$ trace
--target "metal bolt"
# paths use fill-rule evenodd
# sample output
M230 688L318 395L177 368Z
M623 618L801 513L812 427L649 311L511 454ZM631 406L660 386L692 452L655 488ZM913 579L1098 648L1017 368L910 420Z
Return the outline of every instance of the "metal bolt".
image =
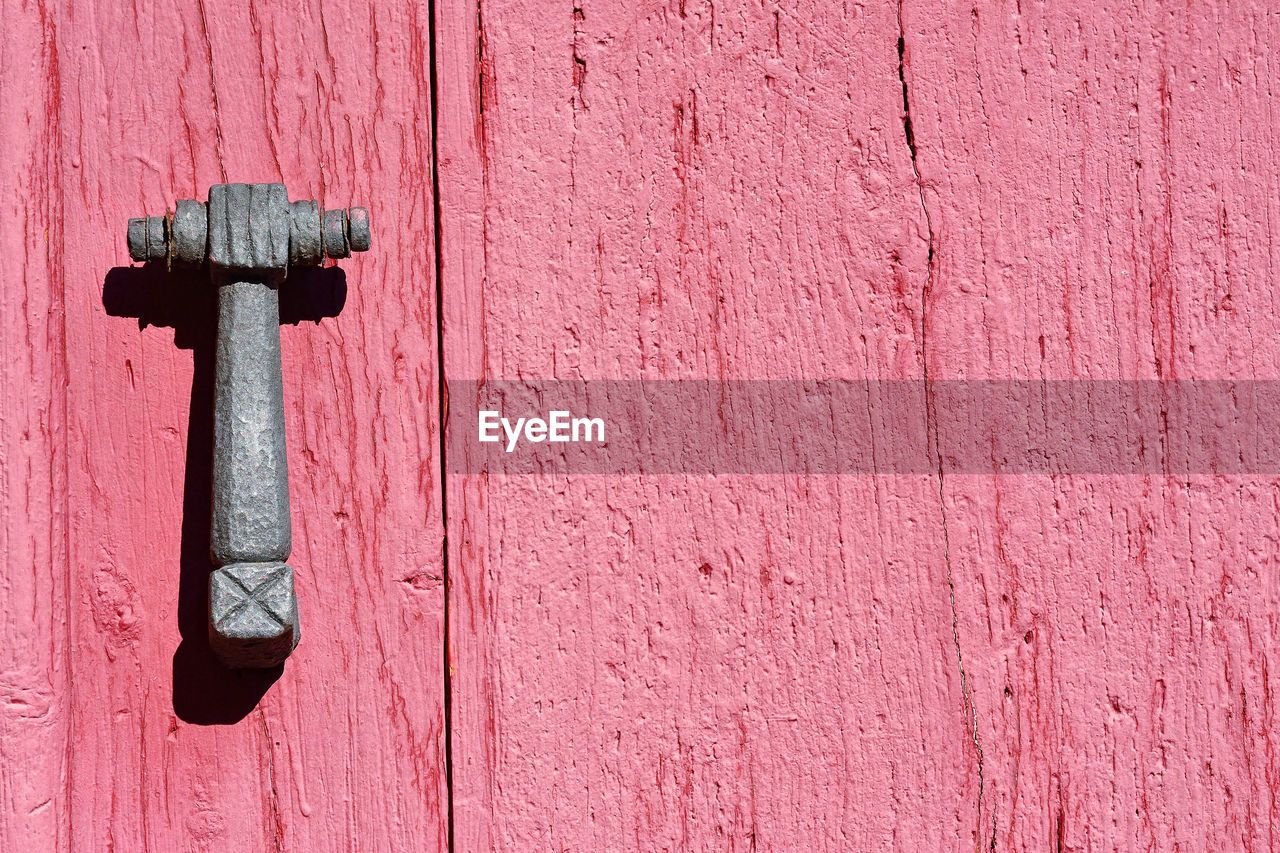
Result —
M208 203L180 199L171 215L128 220L128 248L134 261L166 261L170 266L207 266L218 289L218 323L215 363L213 480L211 549L216 568L210 579L210 645L224 662L233 667L269 667L281 664L297 644L300 634L292 568L284 563L291 551L291 539L279 327L279 286L290 268L310 266L370 249L369 213L363 208L323 211L315 201L289 202L282 184L223 184L210 188Z
M327 257L334 260L350 257L352 253L368 251L371 244L369 211L361 207L323 211L315 201L299 201L291 203L289 266L316 266ZM192 200L179 200L173 213L160 216L133 218L128 221L127 242L130 258L136 262L166 261L175 265L198 266L207 261L208 220L206 203Z
M167 217L130 218L128 226L128 246L131 258L136 261L141 262L160 260L166 257L168 246L168 228Z
M348 243L351 250L361 252L369 250L371 243L371 237L369 215L365 208L355 207L347 209L347 227Z

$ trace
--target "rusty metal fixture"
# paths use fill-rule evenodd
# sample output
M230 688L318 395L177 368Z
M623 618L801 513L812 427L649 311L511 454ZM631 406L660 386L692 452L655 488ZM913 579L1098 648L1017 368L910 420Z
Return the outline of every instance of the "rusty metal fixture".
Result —
M265 668L281 664L298 644L300 631L292 568L285 563L291 551L291 538L279 326L279 290L290 268L312 266L370 248L369 212L362 208L322 211L316 201L289 202L283 184L224 184L210 187L208 203L180 199L170 214L129 220L127 237L130 256L136 261L166 262L171 268L207 266L218 291L218 319L215 366L211 551L216 568L210 578L209 636L211 648L225 664L235 668Z

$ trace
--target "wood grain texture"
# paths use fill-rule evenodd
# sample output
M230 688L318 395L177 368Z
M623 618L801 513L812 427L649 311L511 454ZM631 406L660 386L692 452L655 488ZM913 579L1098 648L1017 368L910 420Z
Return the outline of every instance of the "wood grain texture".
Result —
M442 648L443 627L430 128L429 20L424 8L397 3L169 4L99 2L6 8L3 178L5 551L3 639L5 849L142 850L433 850L446 844ZM303 637L278 681L224 673L212 664L202 637L208 527L212 298L206 278L126 271L125 220L204 193L223 180L285 182L294 198L314 198L333 208L365 203L373 213L375 252L342 263L346 276L323 274L286 297L293 321L282 329L294 541Z
M1271 849L1279 817L1271 659L1278 637L1277 482L1273 477L1039 476L449 476L447 490L450 669L443 671L444 577L436 311L442 312L446 378L1280 379L1274 262L1280 166L1274 153L1277 17L1263 0L1191 8L1135 3L772 3L444 0L435 4L325 3L4 4L0 114L0 395L0 550L0 848L91 850L436 850L448 844L444 686L451 687L454 850ZM202 279L124 270L123 223L223 180L284 180L294 197L372 208L375 251L298 285L282 332L302 644L278 680L223 675L203 651L212 299ZM437 136L432 139L431 23L435 28ZM432 149L439 151L439 222L432 193ZM437 240L445 303L435 305Z
M909 4L904 11L910 103L924 203L929 210L936 256L926 308L931 377L1274 379L1277 375L1274 253L1279 172L1271 94L1280 70L1266 48L1280 34L1274 8L1259 2L1196 8L1105 1L1082 6ZM947 477L944 489L959 626L984 753L984 831L1002 849L1272 849L1277 827L1276 695L1269 681L1277 635L1277 481L1259 477Z
M455 822L457 849L875 849L907 844L942 850L978 829L978 774L953 632L937 481L921 477L754 477L729 473L714 477L451 477L449 482ZM820 1L783 7L590 3L567 7L485 2L477 21L446 3L442 20L480 54L447 50L442 100L469 96L472 107L441 129L446 378L684 378L921 377L920 310L928 263L927 230L904 136L895 8L850 8L842 16ZM479 191L450 197L447 164Z
M1277 176L1273 113L1275 14L1261 1L1197 10L1164 4L907 4L523 3L441 3L441 148L446 378L1276 378L1273 251ZM1276 640L1276 481L1269 477L1044 476L607 478L472 475L448 481L455 828L458 849L1269 849L1277 822L1270 655Z
M69 747L67 520L64 387L69 377L64 357L63 261L60 250L62 223L57 148L60 126L56 106L41 86L14 87L0 98L0 125L5 144L0 145L0 332L0 549L4 562L0 585L0 804L0 848L8 850L46 849L66 844L68 826L67 757ZM4 33L0 38L0 80L43 79L56 73L57 60L47 41L53 25L45 10L3 3Z

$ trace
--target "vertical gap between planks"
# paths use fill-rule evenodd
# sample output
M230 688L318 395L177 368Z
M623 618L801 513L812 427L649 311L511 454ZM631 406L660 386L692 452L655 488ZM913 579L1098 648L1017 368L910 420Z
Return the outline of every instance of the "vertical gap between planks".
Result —
M442 242L442 217L440 191L438 142L440 105L437 43L439 35L437 22L438 0L427 0L429 45L428 54L429 70L432 202L433 206L433 234L435 273L435 317L436 321L439 478L440 487L443 614L442 662L445 783L446 789L446 848L451 852L454 848L454 819L452 741L452 702L450 576L447 503L448 499L446 422L448 407L447 379L445 374L444 289Z

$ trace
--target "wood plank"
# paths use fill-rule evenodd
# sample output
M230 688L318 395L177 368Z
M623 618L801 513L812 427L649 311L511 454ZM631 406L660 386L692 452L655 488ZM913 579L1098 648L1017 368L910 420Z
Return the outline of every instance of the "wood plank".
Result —
M1046 7L1006 2L849 8L828 3L527 6L492 0L472 11L445 3L441 157L468 192L444 193L446 378L460 390L476 379L878 377L1104 379L1275 378L1273 253L1277 171L1272 110L1274 17L1261 2L1202 12L1111 2ZM456 835L461 849L713 849L1266 847L1276 824L1270 651L1276 644L1276 479L1271 476L996 475L792 477L485 476L464 457L448 481Z
M422 6L385 3L135 5L100 2L48 12L54 101L47 121L57 121L48 177L60 191L62 228L51 251L64 262L51 285L66 301L65 391L68 426L61 458L68 469L70 653L68 803L62 827L73 849L427 850L445 847L447 802L444 768L441 580L432 200L430 166L429 21ZM363 203L372 210L375 252L341 263L347 278L312 276L310 292L287 291L283 345L294 542L304 636L278 680L229 675L213 665L203 639L208 514L212 319L209 285L200 276L165 280L125 270L124 223L226 180L285 182L294 198L318 198L330 208Z
M0 101L0 127L4 128L4 144L0 146L0 334L0 552L4 561L0 584L0 816L0 849L21 850L64 848L67 838L66 758L69 739L67 554L66 432L64 339L62 210L59 176L59 118L56 100L48 86L12 85ZM54 25L47 9L6 3L2 11L5 25L0 34L0 79L40 81L56 77L57 59L49 44Z
M1280 173L1272 95L1279 71L1267 48L1280 34L1273 7L1256 1L1202 9L1122 2L1054 6L995 2L962 7L929 2L905 6L907 75L924 197L934 228L936 260L928 314L930 376L1189 380L1277 378L1274 252ZM1266 849L1275 843L1275 695L1269 682L1277 636L1277 479L1265 472L1226 477L1201 471L1179 476L950 477L944 485L961 635L985 757L986 807L999 849ZM1223 425L1243 413L1223 410Z
M458 849L875 849L911 842L937 850L978 834L978 774L953 635L937 483L932 477L671 476L487 475L450 458L448 486L455 830ZM463 4L443 4L441 151L446 370L452 412L469 407L453 395L477 379L920 377L920 292L927 277L927 231L904 135L894 8L842 10L822 2L728 8L710 3L538 5L485 2L474 15Z

